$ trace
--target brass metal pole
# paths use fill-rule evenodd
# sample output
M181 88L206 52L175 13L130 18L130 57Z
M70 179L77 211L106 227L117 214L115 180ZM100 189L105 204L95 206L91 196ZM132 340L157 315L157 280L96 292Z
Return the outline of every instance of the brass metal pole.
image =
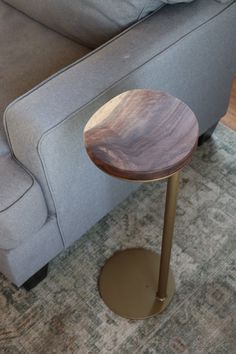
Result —
M158 287L157 296L160 301L164 301L167 296L167 288L169 272L170 261L172 244L172 239L173 235L175 218L177 201L178 194L179 176L179 170L176 173L168 178L165 210L164 223L162 241L161 257L160 261L159 280Z

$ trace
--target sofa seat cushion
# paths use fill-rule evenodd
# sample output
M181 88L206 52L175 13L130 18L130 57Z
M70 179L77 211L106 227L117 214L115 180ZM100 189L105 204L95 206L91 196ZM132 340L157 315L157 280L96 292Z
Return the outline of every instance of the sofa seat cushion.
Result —
M69 37L77 40L78 42L90 47L95 48L123 30L155 10L163 6L162 0L46 0L42 1L36 0L4 0L8 3L35 19L53 29Z
M62 36L40 24L0 0L0 96L0 156L9 151L9 149L4 132L2 119L4 110L9 103L32 88L55 72L85 55L90 50Z
M15 248L18 246L40 229L47 219L47 208L40 188L38 184L31 175L30 175L12 159L10 155L6 155L4 156L0 156L0 248L5 250Z

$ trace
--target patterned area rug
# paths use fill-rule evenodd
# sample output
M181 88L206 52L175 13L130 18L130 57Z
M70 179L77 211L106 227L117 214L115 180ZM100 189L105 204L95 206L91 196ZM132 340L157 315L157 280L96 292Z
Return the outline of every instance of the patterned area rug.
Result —
M51 262L49 276L39 286L29 293L22 289L18 291L4 278L0 275L0 353L17 354L75 353L88 354L106 353L129 354L137 353L150 354L158 353L169 354L203 354L236 353L236 309L235 305L236 287L236 134L220 124L213 139L197 150L190 167L185 168L182 174L172 258L172 268L175 274L177 290L172 302L161 315L142 321L130 321L113 314L100 299L97 288L97 279L99 271L105 260L116 250L129 247L142 246L160 252L160 245L166 182L148 184L144 186L97 224L71 248Z

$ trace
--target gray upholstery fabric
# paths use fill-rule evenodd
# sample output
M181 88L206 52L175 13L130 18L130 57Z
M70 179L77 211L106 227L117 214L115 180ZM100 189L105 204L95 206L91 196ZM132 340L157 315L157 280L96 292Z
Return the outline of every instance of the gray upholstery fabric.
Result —
M56 217L50 217L40 230L36 233L33 233L29 239L18 247L10 250L6 250L0 249L0 270L6 277L16 285L20 286L29 278L63 250L63 245L57 225Z
M42 227L47 217L47 208L40 188L37 182L13 160L9 154L4 156L0 156L0 239L0 249L8 249L15 248L25 241Z
M9 150L3 129L2 119L4 110L9 103L55 72L76 60L88 52L88 49L74 42L63 37L34 21L0 0L0 155L6 154Z
M66 248L81 236L92 226L134 190L140 186L136 183L131 183L117 180L108 176L94 166L93 163L89 160L84 148L83 137L83 132L84 126L88 119L88 113L92 113L95 106L91 105L90 109L84 114L80 112L63 124L58 129L56 128L46 137L41 146L40 151L43 161L44 166L50 179L50 185L54 200L60 229ZM59 155L63 156L64 163L62 165ZM58 143L63 135L63 145Z
M55 205L59 224L66 246L76 239L90 226L109 210L119 199L119 195L124 196L132 186L127 186L106 176L95 168L86 156L82 144L82 130L85 123L98 107L117 94L131 88L144 88L163 89L187 102L196 113L199 120L201 133L217 122L227 108L231 84L236 68L236 53L235 30L236 2L227 7L212 0L198 0L189 5L179 5L175 7L166 7L146 20L79 62L11 105L6 112L5 121L11 145L18 159L24 163L37 177L44 189L50 208ZM31 138L25 132L28 128L31 132Z
M42 1L36 0L4 0L18 9L42 23L55 30L78 41L84 45L94 48L103 43L117 34L130 25L151 12L161 7L163 4L161 0L72 0L46 0Z
M31 188L33 184L33 180L31 176L18 165L17 162L12 159L10 155L0 156L0 182L1 180L0 187L0 213L7 209L23 196L27 190Z
M196 0L163 0L161 1L167 4L171 4L184 3L189 3L193 1L198 1Z

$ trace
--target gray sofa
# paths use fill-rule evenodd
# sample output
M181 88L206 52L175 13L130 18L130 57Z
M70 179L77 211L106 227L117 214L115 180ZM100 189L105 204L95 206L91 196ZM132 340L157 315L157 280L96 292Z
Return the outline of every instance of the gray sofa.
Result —
M41 269L53 258L79 238L93 225L138 186L110 178L94 167L85 153L82 136L84 126L91 115L104 103L119 93L132 88L162 89L185 101L195 112L199 121L201 135L208 134L227 110L232 82L236 69L236 1L220 3L215 0L196 0L189 4L167 5L140 20L131 20L127 29L115 29L111 37L99 38L95 44L76 38L75 32L71 35L47 14L45 22L40 6L32 8L26 0L0 1L0 116L0 212L0 272L16 285L20 286Z

